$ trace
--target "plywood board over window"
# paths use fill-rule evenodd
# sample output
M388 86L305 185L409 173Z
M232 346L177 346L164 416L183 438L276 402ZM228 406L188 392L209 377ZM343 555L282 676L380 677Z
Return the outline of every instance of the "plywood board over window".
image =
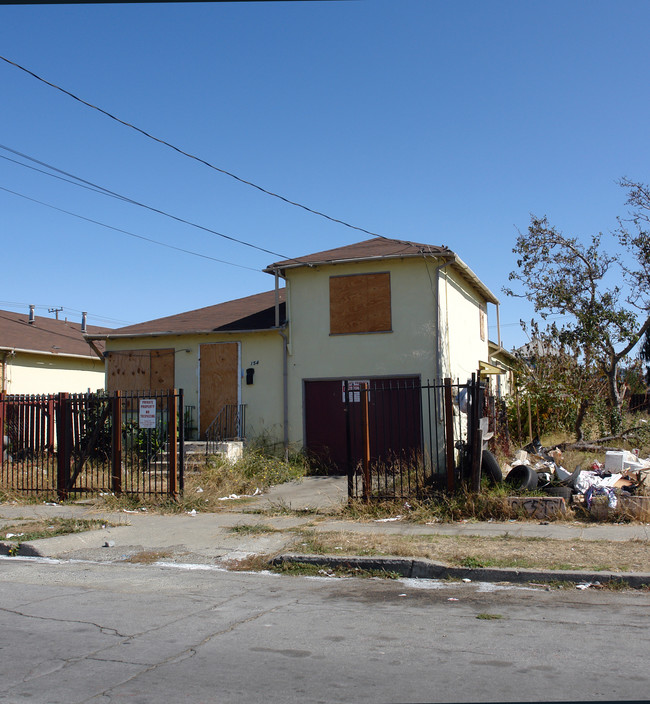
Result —
M387 332L392 330L390 272L337 276L330 277L330 335L363 333Z
M239 391L239 342L231 343L209 343L200 345L200 435L202 439L208 427L215 419L225 406L237 404Z
M112 351L108 353L107 376L107 387L109 391L121 390L125 391L148 390L165 390L174 388L174 377L175 353L173 348L153 350L134 350Z

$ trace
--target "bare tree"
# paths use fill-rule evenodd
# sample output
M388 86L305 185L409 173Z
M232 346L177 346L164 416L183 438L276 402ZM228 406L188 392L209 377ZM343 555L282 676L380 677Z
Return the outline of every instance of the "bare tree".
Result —
M510 280L519 282L522 288L519 293L505 287L504 292L508 295L524 297L533 303L536 311L544 321L551 315L569 316L566 323L546 329L556 338L558 343L581 351L581 361L586 368L594 367L606 381L607 396L611 405L611 429L615 433L621 422L622 388L618 378L619 366L650 327L650 238L645 228L650 224L650 188L626 179L619 184L628 190L627 204L633 207L627 219L620 219L616 235L623 249L620 253L610 254L603 249L601 233L592 236L587 244L563 234L550 225L546 217L540 218L532 216L527 232L519 234L513 251L518 254L517 269L510 274Z

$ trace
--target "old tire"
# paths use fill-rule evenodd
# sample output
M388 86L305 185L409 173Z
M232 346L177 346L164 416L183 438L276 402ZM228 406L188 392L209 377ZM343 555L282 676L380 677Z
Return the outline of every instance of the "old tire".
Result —
M491 484L500 484L503 480L502 472L499 464L495 456L489 450L483 450L482 455L482 473L486 476Z
M571 488L567 486L552 486L548 487L544 490L547 495L556 497L560 497L564 498L567 505L568 506L572 500L573 492Z
M538 480L537 473L532 469L526 465L517 465L511 469L506 477L505 482L510 485L515 489L520 490L534 490L537 486Z

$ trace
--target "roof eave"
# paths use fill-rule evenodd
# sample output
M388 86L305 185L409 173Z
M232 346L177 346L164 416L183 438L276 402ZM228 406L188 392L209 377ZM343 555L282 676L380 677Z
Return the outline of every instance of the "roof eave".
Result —
M137 332L99 335L84 335L85 339L90 340L103 340L107 341L115 339L166 337L196 335L221 334L246 334L266 332L272 332L277 330L286 328L286 324L282 324L279 328L274 326L268 328L246 329L208 329L171 331Z
M5 347L0 347L0 352L18 353L25 354L35 354L52 356L57 358L64 357L69 357L79 359L84 359L93 361L95 357L92 353L86 355L64 352L54 352L43 350L29 349L13 347Z
M304 262L299 262L291 264L272 264L261 271L273 275L277 272L284 277L286 270L291 269L305 267L312 267L352 263L369 262L393 259L420 258L425 255L440 259L453 260L455 256L453 252L447 252L423 253L419 252L400 254L379 255L337 259L325 259L316 261Z

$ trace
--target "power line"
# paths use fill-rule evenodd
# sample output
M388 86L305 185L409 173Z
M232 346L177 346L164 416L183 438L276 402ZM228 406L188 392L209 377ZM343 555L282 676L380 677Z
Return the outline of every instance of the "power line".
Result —
M97 111L115 121L138 132L146 137L163 145L177 152L235 180L256 189L265 194L276 198L288 204L302 209L308 212L349 228L383 239L393 239L328 215L320 211L316 210L269 190L238 176L180 148L162 139L155 136L136 126L81 98L67 90L45 79L28 69L0 55L0 59L26 73L41 82L65 94L84 105Z
M258 246L236 237L224 234L212 229L174 215L160 209L147 205L94 183L29 156L4 145L0 145L0 148L70 178L64 178L13 159L0 154L0 158L10 162L43 174L103 195L109 196L165 216L182 223L210 233L222 238L257 250L275 256L299 263L300 259L290 258L283 254Z
M220 259L165 243L140 235L124 230L72 212L30 197L4 187L0 186L0 190L4 191L41 205L77 218L123 234L164 247L202 258L216 262L252 271L260 272L260 270Z

